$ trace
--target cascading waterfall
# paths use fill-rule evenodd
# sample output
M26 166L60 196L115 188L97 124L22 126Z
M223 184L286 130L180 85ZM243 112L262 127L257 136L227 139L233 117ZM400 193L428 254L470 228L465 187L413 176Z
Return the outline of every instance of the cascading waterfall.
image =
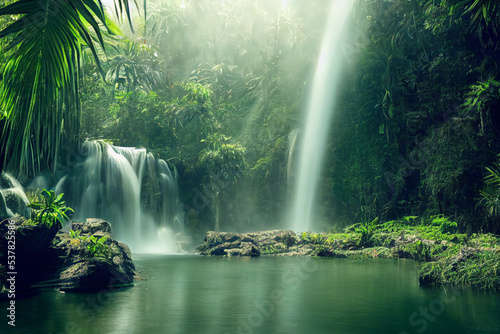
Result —
M144 149L117 147L98 141L86 141L83 147L87 154L87 158L69 174L62 178L58 183L56 189L58 193L64 192L67 204L75 210L74 221L83 220L90 217L107 219L113 226L113 237L128 244L133 252L144 253L172 253L177 251L176 246L175 234L182 232L183 224L183 210L178 196L177 175L173 173L164 160L156 160L153 155Z
M16 214L20 214L29 217L30 210L26 206L30 203L26 195L22 186L13 176L8 173L3 173L3 171L0 175L0 219L14 216Z
M354 0L333 0L331 6L327 25L324 34L320 53L311 89L309 94L307 112L301 140L298 167L298 174L295 185L295 195L291 220L292 224L291 228L297 231L306 231L312 229L313 213L315 209L315 199L316 191L319 181L328 132L330 125L335 102L336 93L340 78L343 55L341 51L341 43L344 36L343 29L345 22L350 15Z

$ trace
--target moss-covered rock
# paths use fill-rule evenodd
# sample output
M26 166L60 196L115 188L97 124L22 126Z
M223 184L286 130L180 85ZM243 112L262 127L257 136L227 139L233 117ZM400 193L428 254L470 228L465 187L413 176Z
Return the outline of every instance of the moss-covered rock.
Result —
M418 267L420 285L450 284L461 286L472 286L486 288L500 288L500 238L492 234L478 234L468 235L449 232L450 228L443 228L444 219L432 220L426 225L419 225L413 220L392 221L370 227L369 234L363 234L358 227L362 224L348 228L345 233L303 233L298 236L291 230L279 230L245 233L244 234L208 232L205 243L198 248L199 254L223 256L245 256L242 250L244 244L250 244L263 255L298 256L313 256L358 259L385 258L404 258L416 260Z
M236 233L217 232L209 231L205 238L205 242L197 248L197 252L202 255L227 256L249 256L253 257L258 256L262 253L269 254L274 254L288 251L289 247L295 245L299 242L294 232L289 230L271 230L267 231L238 234Z
M37 284L51 285L66 290L97 288L105 286L130 284L134 281L135 273L135 268L130 250L128 246L109 237L111 232L110 224L101 220L92 220L88 222L75 224L81 234L77 237L71 237L68 232L59 231L55 223L53 226L24 224L23 219L17 218L13 220L5 220L0 223L0 298L6 298L7 291L5 287L7 258L5 250L8 244L7 233L14 225L15 246L16 295L25 293L32 285ZM91 236L96 238L95 241L105 236L104 250L99 253L91 252L87 246Z
M110 224L102 220L91 219L84 223L79 223L77 226L81 233L78 237L71 237L67 232L61 232L57 234L51 247L54 253L52 267L56 268L56 272L58 273L57 284L61 290L77 290L99 288L106 286L129 284L133 283L135 274L135 268L132 258L131 252L128 246L109 237L111 230ZM90 236L94 236L97 240L107 236L103 252L99 253L92 253L87 246L87 241Z

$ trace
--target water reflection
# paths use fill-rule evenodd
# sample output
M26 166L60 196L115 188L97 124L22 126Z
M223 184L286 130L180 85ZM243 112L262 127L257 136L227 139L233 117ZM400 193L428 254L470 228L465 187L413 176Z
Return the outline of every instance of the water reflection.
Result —
M136 264L146 281L138 282L135 287L111 294L106 291L89 294L62 294L49 290L33 298L17 301L17 329L19 333L215 333L406 333L500 333L500 321L497 317L500 303L500 294L490 292L444 288L423 288L418 285L414 263L410 261L379 260L366 262L337 259L272 257L252 258L217 258L189 256L136 256Z

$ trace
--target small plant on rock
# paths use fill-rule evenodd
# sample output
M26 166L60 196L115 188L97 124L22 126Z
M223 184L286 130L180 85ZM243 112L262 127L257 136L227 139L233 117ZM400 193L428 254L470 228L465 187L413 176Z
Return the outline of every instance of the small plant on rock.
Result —
M67 211L74 212L71 208L67 207L62 199L64 194L63 193L56 195L54 191L48 191L44 188L41 193L42 197L29 204L28 207L32 209L31 219L35 224L44 225L50 228L55 224L61 229L65 220L69 220L69 218L66 214Z
M109 246L105 244L109 236L103 236L98 239L98 238L93 235L89 237L84 237L83 239L90 254L90 258L101 257L107 258L109 254Z

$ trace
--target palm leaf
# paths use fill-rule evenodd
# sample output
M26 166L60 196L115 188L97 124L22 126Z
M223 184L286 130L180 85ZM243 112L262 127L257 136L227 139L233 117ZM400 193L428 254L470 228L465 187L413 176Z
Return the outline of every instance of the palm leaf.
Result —
M63 144L76 148L78 144L80 108L79 93L80 67L83 47L89 48L101 72L96 46L90 31L91 28L100 45L105 48L99 22L107 28L107 23L101 0L19 0L0 9L0 15L19 15L20 17L0 32L0 39L9 36L11 40L5 51L10 52L0 84L0 109L5 117L0 150L5 164L19 175L32 175L44 168L55 170L57 158ZM128 0L116 0L122 10L130 17Z

